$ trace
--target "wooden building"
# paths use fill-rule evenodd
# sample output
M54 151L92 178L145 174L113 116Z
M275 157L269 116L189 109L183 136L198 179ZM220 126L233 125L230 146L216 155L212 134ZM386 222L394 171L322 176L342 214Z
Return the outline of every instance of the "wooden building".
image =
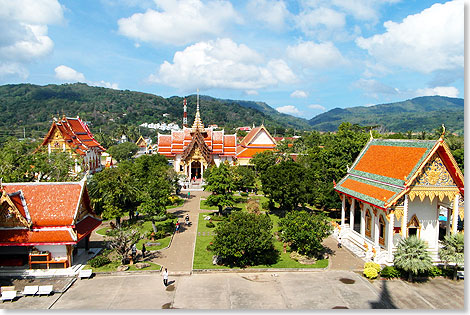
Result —
M88 251L89 238L92 231L101 224L101 219L93 211L91 207L85 180L79 182L40 182L18 183L3 183L1 187L0 210L0 265L15 266L22 266L29 263L30 268L63 268L70 267L73 261L73 256L79 246Z

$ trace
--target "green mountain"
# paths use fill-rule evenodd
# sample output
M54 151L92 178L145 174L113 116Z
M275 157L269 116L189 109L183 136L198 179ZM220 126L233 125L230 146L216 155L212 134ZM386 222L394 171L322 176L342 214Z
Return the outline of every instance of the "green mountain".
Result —
M164 98L153 94L88 86L81 83L76 84L50 85L42 86L30 84L0 85L0 137L11 135L20 137L24 134L28 137L41 138L46 134L51 123L52 117L65 114L70 117L78 115L90 124L91 130L95 133L101 131L111 134L123 125L138 127L141 123L174 122L181 125L183 114L183 98L177 97ZM307 120L279 113L265 104L245 101L221 100L206 96L201 96L200 100L201 118L205 124L216 124L230 130L240 126L260 125L264 123L269 130L290 128L301 129L310 129ZM188 123L192 124L196 109L196 95L188 95L187 99L188 109ZM147 133L156 134L151 129Z
M365 126L381 126L385 131L402 132L406 132L410 130L416 132L426 131L431 132L435 130L443 124L449 132L454 132L463 135L464 131L464 99L438 96L424 96L400 102L376 105L367 107L364 106L345 108L346 109L336 108L316 116L309 121L313 129L321 131L335 131L342 122L348 122Z

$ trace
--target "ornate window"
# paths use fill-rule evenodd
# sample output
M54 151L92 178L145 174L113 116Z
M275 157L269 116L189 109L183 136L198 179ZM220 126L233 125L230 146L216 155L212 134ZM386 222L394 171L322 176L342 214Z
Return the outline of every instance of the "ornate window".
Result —
M366 236L371 237L372 223L372 219L371 214L369 209L367 209L365 215L365 232Z
M384 219L382 215L380 215L379 218L379 242L381 245L385 245L385 223Z
M419 239L420 235L420 231L421 227L418 219L415 213L410 220L407 225L408 232L408 236L416 235Z

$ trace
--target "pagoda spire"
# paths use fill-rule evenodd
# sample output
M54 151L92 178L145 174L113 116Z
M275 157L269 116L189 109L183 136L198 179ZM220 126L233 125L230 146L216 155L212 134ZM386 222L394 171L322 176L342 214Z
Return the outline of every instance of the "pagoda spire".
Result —
M199 89L197 89L197 109L193 125L192 126L192 131L195 132L198 128L200 132L205 132L204 125L200 117L199 106Z

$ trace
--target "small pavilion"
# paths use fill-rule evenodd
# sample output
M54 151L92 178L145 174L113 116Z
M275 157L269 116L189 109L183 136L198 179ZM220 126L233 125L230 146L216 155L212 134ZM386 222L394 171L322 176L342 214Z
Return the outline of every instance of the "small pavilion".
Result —
M337 237L341 236L343 244L359 256L383 264L392 264L394 252L400 240L414 234L427 243L431 256L435 262L439 262L438 251L443 236L463 230L464 210L464 177L442 136L437 140L414 140L370 139L353 164L348 170L346 176L334 186L342 201L341 216L341 224L334 229Z

